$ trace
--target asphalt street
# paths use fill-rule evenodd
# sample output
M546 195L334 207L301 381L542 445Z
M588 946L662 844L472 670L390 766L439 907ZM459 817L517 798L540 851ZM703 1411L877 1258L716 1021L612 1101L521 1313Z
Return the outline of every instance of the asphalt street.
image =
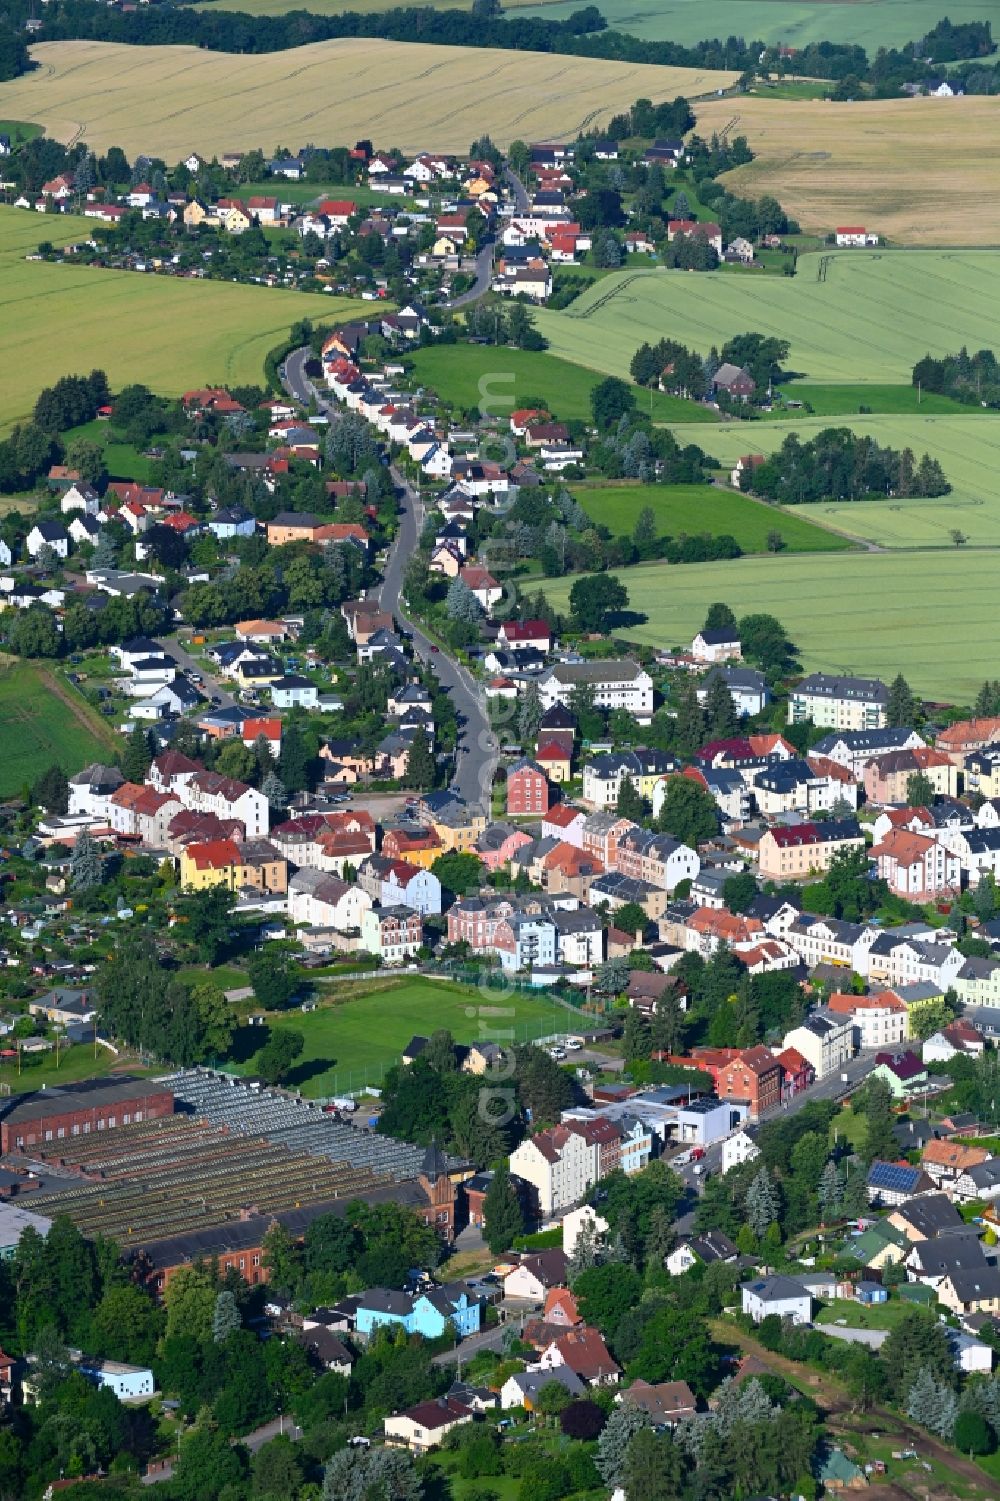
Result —
M497 742L488 717L485 698L470 673L443 650L436 647L406 613L406 607L400 595L407 562L415 552L424 520L421 498L397 469L391 470L399 499L398 527L378 591L380 607L397 618L411 632L414 655L427 664L455 707L458 729L455 770L450 787L466 802L487 804L497 760ZM284 385L289 394L306 405L314 397L322 410L333 417L337 409L311 381L305 369L311 352L306 347L289 354L284 366Z

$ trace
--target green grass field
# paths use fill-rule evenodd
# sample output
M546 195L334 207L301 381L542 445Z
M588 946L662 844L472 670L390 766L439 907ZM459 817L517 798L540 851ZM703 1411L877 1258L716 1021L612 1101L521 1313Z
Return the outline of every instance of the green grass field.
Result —
M591 421L590 393L602 376L544 352L538 353L509 348L474 345L448 345L416 351L411 361L414 377L437 393L445 403L468 410L481 405L483 413L503 418L532 399L539 399L556 418ZM714 414L699 405L656 392L636 391L638 403L659 422L715 422Z
M36 138L43 133L42 127L32 123L16 120L0 119L0 133L9 137L13 146L19 145Z
M320 1008L313 1012L268 1017L275 1030L286 1026L305 1035L305 1049L288 1082L301 1087L304 1094L315 1097L378 1083L388 1068L398 1063L401 1050L414 1034L430 1035L435 1029L448 1028L459 1043L483 1039L503 1042L522 1042L572 1029L573 1015L566 1007L544 996L508 991L483 991L414 976L383 988L366 990L362 981L350 998L331 1005L322 1003L323 988L319 987ZM252 1059L242 1071L253 1072Z
M703 623L709 602L726 600L738 615L763 610L774 613L789 630L805 669L891 678L902 670L916 691L951 703L970 704L985 678L996 676L995 593L1000 576L999 553L952 550L922 553L893 552L751 557L728 562L674 566L654 563L616 572L628 588L630 609L646 614L646 622L622 632L627 638L655 646L683 645ZM572 577L541 582L541 587L555 607L566 610Z
M839 551L850 545L846 539L813 523L802 510L798 515L710 485L629 485L591 488L575 487L574 494L591 517L607 526L613 533L631 535L641 511L650 506L656 514L659 534L674 536L703 533L732 535L745 553L766 552L768 532L781 531L787 551Z
M823 1306L815 1319L819 1326L843 1322L851 1329L890 1330L900 1323L912 1309L913 1305L899 1299L890 1298L889 1302L879 1305L867 1306L852 1300L837 1299Z
M808 402L817 416L857 416L862 406L870 413L885 415L911 414L915 416L958 415L978 415L978 409L959 402L948 396L920 392L911 384L827 384L823 385L793 380L780 388L787 401ZM795 411L777 411L774 419L784 421L804 414Z
M952 548L951 530L960 529L971 546L1000 546L1000 497L995 480L1000 464L1000 416L975 414L937 417L901 416L850 417L849 427L897 450L909 445L919 457L925 450L940 460L953 491L940 499L889 499L856 503L821 503L793 509L796 517L807 517L877 545L890 548ZM708 434L701 428L674 427L679 443L695 441L727 465L748 451L770 453L782 445L790 424L768 423L728 423L719 425ZM795 422L793 431L803 440L839 419L810 417Z
M25 783L32 783L50 764L57 763L70 775L96 759L109 759L122 745L107 725L57 672L42 663L5 658L0 665L0 798L18 794Z
M996 10L989 0L959 0L942 8L942 0L859 0L855 3L825 0L603 0L600 8L610 27L650 40L670 40L682 45L733 35L802 47L813 42L827 41L862 44L872 56L879 46L897 46L920 38L947 13L954 23L996 19ZM562 0L554 4L529 5L522 13L565 20L578 6L575 0ZM276 9L292 9L291 2L281 5L278 0L255 0L259 4ZM377 8L370 0L362 0L359 9Z
M0 1065L0 1087L9 1085L12 1093L35 1090L73 1083L109 1072L118 1063L115 1055L105 1048L98 1045L95 1060L95 1050L91 1043L59 1048L59 1063L57 1068L55 1051L36 1056L41 1062L29 1062L26 1054L22 1059L22 1068L19 1076L16 1063ZM139 1066L130 1064L129 1073L145 1072Z
M65 373L85 373L96 365L106 370L113 387L140 381L167 395L214 382L248 383L262 380L265 355L285 337L292 323L303 317L329 322L354 317L365 305L360 301L218 282L196 281L25 261L42 240L62 245L93 234L94 222L71 216L44 216L0 206L0 327L3 331L4 358L0 366L0 432L28 416L39 391Z
M100 445L104 451L104 460L109 478L131 480L144 484L149 484L154 460L146 458L132 445L115 441L114 431L107 421L95 420L68 431L62 435L64 443L68 444L79 437Z
M605 373L626 376L634 350L644 341L666 334L704 353L739 333L760 330L789 340L788 368L813 383L909 384L914 363L925 354L956 352L961 346L1000 348L1000 256L990 251L843 251L803 254L795 277L701 275L674 271L620 272L585 291L564 311L538 310L536 325L549 341L551 353Z

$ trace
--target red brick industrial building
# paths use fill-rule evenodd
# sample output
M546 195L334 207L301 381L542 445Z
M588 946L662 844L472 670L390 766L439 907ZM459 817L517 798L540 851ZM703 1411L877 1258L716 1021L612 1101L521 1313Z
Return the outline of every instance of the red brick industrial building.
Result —
M174 1097L172 1091L155 1082L132 1076L124 1076L99 1078L71 1086L46 1089L0 1101L0 1149L3 1153L42 1150L54 1142L174 1114Z

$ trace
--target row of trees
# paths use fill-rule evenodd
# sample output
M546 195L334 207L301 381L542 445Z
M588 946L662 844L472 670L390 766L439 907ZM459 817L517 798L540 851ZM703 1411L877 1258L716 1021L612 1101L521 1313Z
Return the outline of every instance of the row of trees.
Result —
M984 349L972 354L963 346L957 354L936 359L928 354L914 365L912 373L912 384L925 392L946 395L966 404L994 408L1000 406L1000 363L992 350Z
M794 433L788 435L777 452L755 468L744 470L740 477L741 489L782 504L799 504L825 500L858 501L874 496L931 497L949 494L951 487L938 460L925 453L918 463L911 449L896 450L844 428L827 428L804 442Z

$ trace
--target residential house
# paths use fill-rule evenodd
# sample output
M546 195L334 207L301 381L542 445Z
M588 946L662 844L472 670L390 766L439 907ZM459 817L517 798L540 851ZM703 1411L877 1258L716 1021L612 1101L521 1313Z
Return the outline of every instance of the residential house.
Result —
M539 1370L550 1370L566 1366L589 1387L615 1385L621 1376L621 1369L615 1361L598 1330L583 1324L555 1337L541 1353L537 1366Z
M734 628L704 629L695 636L691 644L691 654L698 663L717 664L741 660L742 656L742 646L738 631Z
M25 547L32 560L37 559L43 547L47 547L58 557L65 560L69 553L70 538L65 528L56 522L41 521L34 524L25 539Z
M787 722L794 723L810 720L816 725L846 731L879 729L886 725L888 690L881 681L851 677L835 677L820 672L807 677L790 691Z
M544 711L558 703L568 708L575 688L582 684L588 685L593 693L595 706L610 710L624 708L641 724L649 724L653 710L653 680L637 662L626 660L599 660L575 663L559 663L548 669L539 679L539 691Z
M813 1068L817 1079L821 1079L842 1068L854 1054L854 1018L823 1008L817 1008L797 1027L788 1032L783 1039L783 1048L793 1047L806 1058Z
M552 1248L539 1252L523 1255L518 1265L504 1277L504 1297L544 1303L551 1289L565 1287L568 1259L564 1251Z
M892 1047L905 1041L908 1035L909 1019L906 1005L892 991L883 991L870 995L860 996L848 993L835 992L827 999L827 1009L836 1016L850 1017L854 1027L854 1047L863 1049Z
M448 1396L443 1396L414 1405L402 1412L390 1414L383 1421L386 1444L401 1444L415 1454L421 1454L439 1446L450 1432L458 1427L473 1422L473 1412L468 1406Z
M871 1163L866 1180L869 1200L872 1204L884 1206L900 1206L909 1202L914 1196L931 1193L935 1187L934 1181L921 1168L904 1163L877 1161Z
M657 1430L672 1429L687 1418L693 1417L697 1409L696 1399L686 1381L669 1381L651 1384L637 1377L621 1395L618 1400L638 1408L646 1414L652 1427Z
M771 1275L741 1285L742 1311L756 1323L760 1323L767 1315L776 1314L783 1319L788 1317L795 1324L808 1324L812 1319L812 1296L800 1283L786 1276Z
M508 769L506 783L506 809L508 817L544 816L549 808L549 785L543 769L534 761L524 757Z
M821 824L807 822L768 828L758 843L758 864L761 877L780 882L793 879L804 879L827 870L837 854L843 851L865 849L865 840L858 824L850 820L831 820Z
M721 1067L716 1075L716 1090L720 1100L737 1100L748 1104L750 1117L753 1121L780 1105L782 1094L782 1068L778 1059L766 1047L758 1046L737 1052L735 1056Z
M546 1370L529 1370L510 1376L501 1388L501 1408L506 1411L515 1408L523 1408L527 1411L532 1411L537 1403L539 1393L552 1382L557 1382L564 1387L571 1399L577 1399L585 1396L587 1388L577 1375L566 1365L559 1365Z
M870 852L880 878L885 880L893 894L917 905L949 896L957 897L961 890L961 868L959 857L935 839L904 830L893 829Z
M577 1203L597 1179L593 1151L581 1136L563 1124L525 1139L509 1156L510 1171L533 1186L541 1217L545 1219Z
M894 1098L901 1099L927 1084L927 1070L919 1057L911 1050L897 1050L892 1052L878 1052L870 1077L879 1077L888 1084Z
M405 905L398 904L390 907L372 906L362 911L360 928L362 948L380 958L385 966L409 962L417 956L423 944L423 921L420 913Z

